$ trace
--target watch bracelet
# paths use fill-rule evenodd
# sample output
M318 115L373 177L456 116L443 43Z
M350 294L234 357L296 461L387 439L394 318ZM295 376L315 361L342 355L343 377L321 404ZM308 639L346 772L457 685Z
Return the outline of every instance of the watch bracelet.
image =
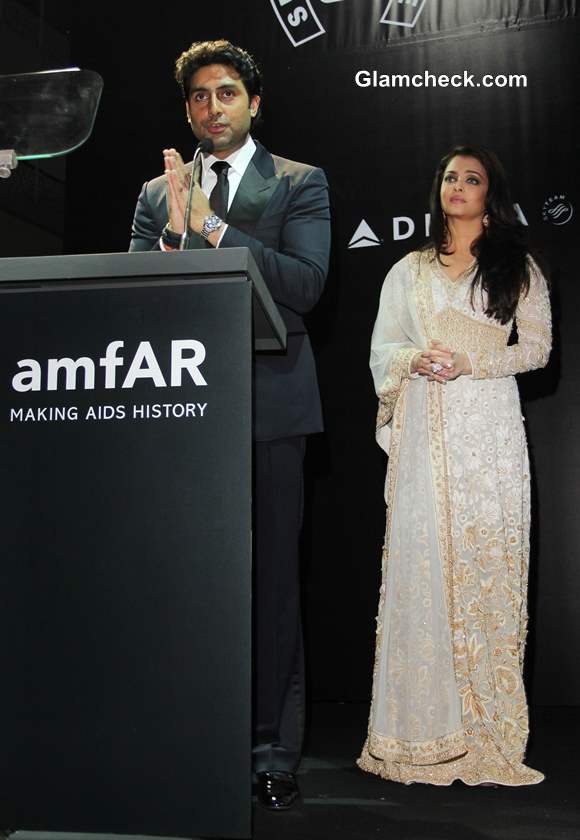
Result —
M162 231L161 237L163 244L169 247L174 248L179 248L181 244L182 235L174 231L169 228L169 222L164 227Z

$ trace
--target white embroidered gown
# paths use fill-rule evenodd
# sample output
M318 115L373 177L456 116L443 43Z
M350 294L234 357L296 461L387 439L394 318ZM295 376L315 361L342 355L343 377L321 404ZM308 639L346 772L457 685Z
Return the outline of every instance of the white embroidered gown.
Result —
M390 780L448 785L458 778L471 785L488 782L519 786L541 782L543 775L523 764L528 731L528 715L521 670L526 636L530 509L530 477L526 441L515 374L546 365L551 345L550 305L546 282L532 261L529 293L520 299L516 315L518 344L507 346L512 326L487 317L481 291L470 304L471 271L453 282L430 252L414 252L395 265L384 282L371 348L371 367L380 401L377 438L389 454L386 488L387 524L377 630L377 643L368 736L358 763L361 768ZM409 374L409 364L418 349L427 348L433 338L454 349L468 352L474 372L443 385Z

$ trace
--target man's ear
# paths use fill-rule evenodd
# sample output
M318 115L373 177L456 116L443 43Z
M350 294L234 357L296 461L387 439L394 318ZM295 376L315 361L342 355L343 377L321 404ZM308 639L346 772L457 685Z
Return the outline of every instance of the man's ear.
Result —
M185 104L186 114L186 116L188 123L191 123L191 120L189 108L189 104L187 101Z
M250 101L250 106L249 108L252 118L256 117L259 110L261 98L258 95L254 95Z

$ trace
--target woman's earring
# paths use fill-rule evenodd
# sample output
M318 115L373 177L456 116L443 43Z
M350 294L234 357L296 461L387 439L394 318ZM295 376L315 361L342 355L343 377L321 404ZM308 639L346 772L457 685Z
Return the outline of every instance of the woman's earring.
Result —
M486 211L483 215L482 219L482 223L484 228L487 229L489 228L490 220L488 212Z

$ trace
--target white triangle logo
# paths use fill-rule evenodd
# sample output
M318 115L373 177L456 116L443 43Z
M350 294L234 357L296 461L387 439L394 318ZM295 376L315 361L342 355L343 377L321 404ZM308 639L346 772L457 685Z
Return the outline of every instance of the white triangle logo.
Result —
M382 244L380 239L376 235L364 219L363 219L357 228L350 241L348 247L349 249L376 246Z

